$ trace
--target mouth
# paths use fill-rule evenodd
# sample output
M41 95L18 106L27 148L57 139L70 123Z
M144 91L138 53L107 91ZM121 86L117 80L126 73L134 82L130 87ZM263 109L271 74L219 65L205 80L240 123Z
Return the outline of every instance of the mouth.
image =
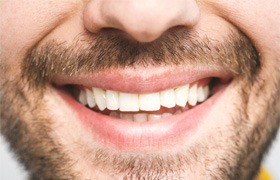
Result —
M184 68L173 71L169 69L162 71L157 70L146 76L142 70L108 70L85 77L57 77L54 86L55 89L63 99L69 104L71 109L78 114L79 120L93 136L93 138L101 143L121 149L149 149L155 147L169 146L177 143L181 140L189 137L194 134L199 126L206 118L212 107L226 89L231 82L232 76L226 72L209 70L203 71L186 70Z
M85 87L79 87L75 89L74 98L86 107L94 111L102 114L120 119L133 121L136 122L145 122L149 121L160 120L166 118L175 114L179 114L194 107L203 102L209 97L210 93L210 88L214 81L214 79L210 84L210 79L204 79L197 82L190 84L186 84L179 87L163 90L159 92L154 92L141 94L135 93L129 93L103 89L94 87L87 88Z

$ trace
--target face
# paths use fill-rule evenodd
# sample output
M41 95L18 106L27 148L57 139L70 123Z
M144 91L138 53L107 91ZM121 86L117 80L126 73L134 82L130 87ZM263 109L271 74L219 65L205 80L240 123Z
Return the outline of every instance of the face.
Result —
M276 0L265 1L261 0L245 1L223 0L181 0L177 1L161 0L146 1L104 0L85 1L81 0L1 0L1 40L0 44L1 90L1 131L33 179L217 179L251 179L256 176L262 158L276 134L280 119L280 1Z

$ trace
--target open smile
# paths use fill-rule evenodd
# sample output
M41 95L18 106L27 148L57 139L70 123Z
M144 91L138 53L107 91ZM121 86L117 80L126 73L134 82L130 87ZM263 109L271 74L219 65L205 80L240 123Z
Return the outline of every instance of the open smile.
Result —
M111 145L120 149L131 149L138 148L142 149L154 147L169 146L181 139L194 133L200 123L204 120L211 108L223 93L231 81L232 76L223 71L201 70L187 70L183 68L176 71L170 68L161 69L157 68L152 74L148 75L144 73L140 74L141 70L106 70L87 77L57 77L54 84L57 91L65 101L69 104L73 111L77 113L80 121L100 142Z

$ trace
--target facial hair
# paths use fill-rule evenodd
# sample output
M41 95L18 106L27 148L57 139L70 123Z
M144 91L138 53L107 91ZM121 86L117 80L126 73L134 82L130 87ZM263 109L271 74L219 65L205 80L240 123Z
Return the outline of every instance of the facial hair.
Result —
M202 39L190 34L183 28L169 30L166 34L155 41L148 43L141 43L128 38L119 32L111 31L100 32L98 36L82 35L78 39L72 46L68 47L66 43L60 43L55 41L51 41L42 46L36 48L28 54L26 60L22 62L21 66L23 71L23 77L27 78L28 84L33 84L34 87L39 87L43 84L50 83L56 75L61 75L70 76L95 73L110 68L124 68L144 66L157 66L161 65L174 66L187 64L196 66L203 65L207 65L215 68L226 69L236 76L242 75L250 81L254 81L252 79L261 65L258 59L256 50L243 35L238 35L236 38L234 33L230 34L225 43L212 44L207 36Z
M264 111L259 118L264 120L249 132L245 125L250 121L248 110L250 92L252 88L257 88L262 92L266 91L266 80L260 83L258 77L262 67L263 60L259 59L257 51L248 38L241 33L233 33L226 38L224 42L213 44L208 37L202 38L189 33L184 29L173 29L157 40L150 43L139 43L117 32L106 31L94 36L86 34L78 37L76 43L69 47L66 43L51 41L43 45L37 46L30 51L20 65L20 73L12 78L7 76L11 67L7 66L1 81L1 132L10 143L13 150L19 155L19 159L30 173L30 179L81 179L78 172L73 171L71 167L74 163L65 151L63 147L54 142L50 135L53 119L44 112L44 103L41 98L48 90L50 84L57 75L71 76L94 73L109 68L125 68L129 67L166 65L173 66L188 64L199 65L206 65L225 69L232 73L236 82L240 84L239 94L242 98L242 104L238 104L232 123L234 134L228 141L232 142L231 149L228 153L231 157L241 159L235 164L230 166L229 159L223 159L218 168L207 171L201 173L209 176L214 179L252 179L257 172L264 152L275 136L279 125L279 99L280 79L279 74L274 76L273 89L269 91L270 96L262 98L268 103L262 104ZM197 150L207 153L207 147L203 144L198 144L196 148L181 154L171 154L167 156L151 155L132 155L126 158L120 154L113 154L103 149L96 149L89 152L96 158L92 163L93 167L101 167L122 175L124 179L146 179L179 178L185 167L200 160L201 165L207 166L206 162L194 157L202 156ZM213 148L218 142L212 142Z

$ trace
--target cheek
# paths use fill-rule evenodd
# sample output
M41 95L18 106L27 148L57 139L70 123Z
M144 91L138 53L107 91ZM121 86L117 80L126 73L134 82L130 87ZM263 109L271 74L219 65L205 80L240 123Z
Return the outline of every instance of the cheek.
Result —
M63 20L67 18L78 9L78 4L73 0L62 0L58 1L52 0L36 0L38 1L30 0L21 1L17 0L12 0L8 1L1 1L1 19L3 23L1 27L1 48L4 55L6 56L5 59L14 59L14 56L23 56L27 50L39 42L47 34L53 29L60 24Z
M280 42L275 39L279 39L280 33L280 4L278 0L265 1L265 0L244 1L226 0L228 1L222 0L216 1L212 0L208 2L213 10L219 15L229 22L234 25L249 37L254 43L259 51L263 53L272 51L276 52L280 47Z

